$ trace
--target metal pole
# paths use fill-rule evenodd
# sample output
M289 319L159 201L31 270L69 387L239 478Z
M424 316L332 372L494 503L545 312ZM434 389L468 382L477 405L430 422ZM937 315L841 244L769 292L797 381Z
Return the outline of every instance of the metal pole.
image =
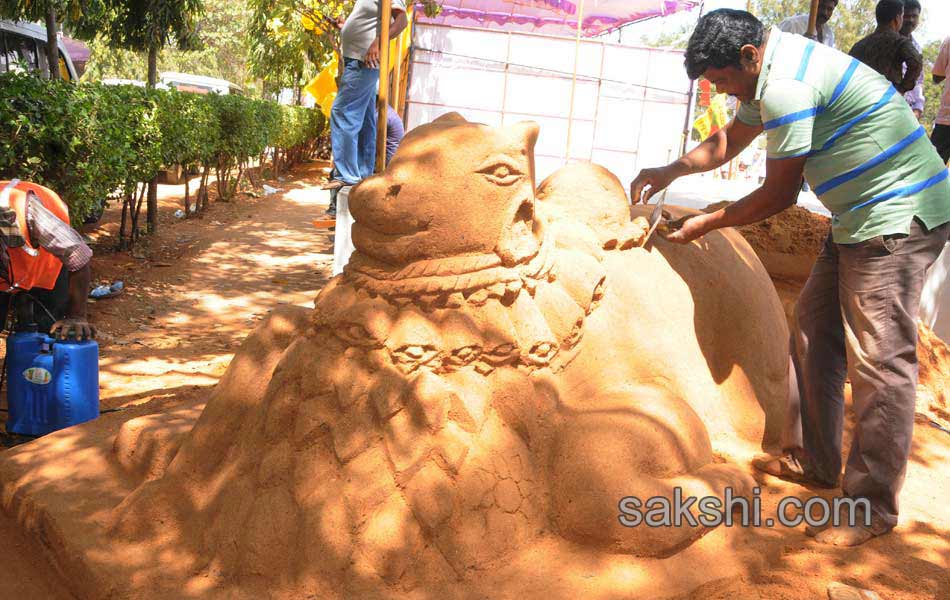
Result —
M687 150L689 140L692 129L692 124L695 117L694 111L695 109L695 99L696 87L695 80L691 80L687 101L686 121L684 125L682 147L682 154L685 155ZM705 0L700 3L697 20L702 17L704 8ZM751 0L748 2L751 4Z
M385 166L389 87L389 55L390 43L389 38L391 14L391 7L390 0L379 0L379 7L380 31L379 35L380 45L380 57L379 64L380 78L377 105L378 117L376 147L376 165L375 172L382 172Z
M579 61L579 55L580 41L582 33L582 26L584 10L584 0L581 0L579 4L577 21L575 51L575 58L573 71L568 124L567 141L565 151L565 158L569 160L570 154L574 109L576 86L577 73Z

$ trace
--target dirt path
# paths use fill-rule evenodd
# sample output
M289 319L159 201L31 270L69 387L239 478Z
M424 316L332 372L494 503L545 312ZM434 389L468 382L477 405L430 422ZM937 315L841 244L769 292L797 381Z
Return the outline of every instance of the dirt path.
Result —
M273 181L268 184L284 189L282 193L259 198L242 195L232 202L215 202L201 218L184 220L174 218L174 211L181 207L182 186L161 186L162 202L160 233L150 240L145 259L125 253L108 253L115 228L114 210L103 218L104 225L88 232L101 248L94 263L94 277L101 282L124 281L125 291L121 296L91 304L89 317L100 328L101 362L101 402L104 410L213 386L226 369L234 349L266 313L280 304L311 305L318 289L326 283L332 261L332 234L314 228L310 221L323 214L329 194L318 189L323 177L319 164L306 165L285 182Z

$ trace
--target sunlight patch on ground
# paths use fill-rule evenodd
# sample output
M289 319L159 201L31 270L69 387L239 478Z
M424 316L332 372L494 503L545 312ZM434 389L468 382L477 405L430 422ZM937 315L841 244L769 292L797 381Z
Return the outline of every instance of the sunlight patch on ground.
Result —
M284 193L284 199L291 201L297 204L307 205L322 204L328 204L330 201L330 192L328 191L319 189L319 186L307 186L302 188L289 190Z

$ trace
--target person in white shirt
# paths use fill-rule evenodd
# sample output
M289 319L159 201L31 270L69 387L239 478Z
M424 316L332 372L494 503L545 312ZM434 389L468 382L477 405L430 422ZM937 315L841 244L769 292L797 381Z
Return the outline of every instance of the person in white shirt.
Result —
M834 11L838 4L838 0L820 0L817 15L817 42L833 48L835 47L835 38L833 30L828 23L833 15ZM809 21L809 14L806 13L790 17L781 22L778 27L781 31L801 35L806 35Z
M922 53L922 47L912 34L918 28L921 11L921 5L919 0L904 0L904 5L903 24L900 33L904 36L909 37L913 43L918 53ZM917 117L921 118L925 107L924 84L924 74L922 70L915 88L904 95L905 98Z

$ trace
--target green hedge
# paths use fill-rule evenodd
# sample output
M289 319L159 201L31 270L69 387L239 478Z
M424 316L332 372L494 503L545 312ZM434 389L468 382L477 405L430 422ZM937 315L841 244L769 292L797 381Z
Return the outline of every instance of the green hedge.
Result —
M269 146L285 154L310 146L326 127L320 111L237 96L198 95L128 86L110 86L46 81L30 75L10 73L0 75L0 179L16 178L37 182L58 191L70 208L72 217L77 223L107 196L120 189L127 193L139 183L152 180L163 165L202 166L228 172L235 167L245 166L253 159L260 159Z

